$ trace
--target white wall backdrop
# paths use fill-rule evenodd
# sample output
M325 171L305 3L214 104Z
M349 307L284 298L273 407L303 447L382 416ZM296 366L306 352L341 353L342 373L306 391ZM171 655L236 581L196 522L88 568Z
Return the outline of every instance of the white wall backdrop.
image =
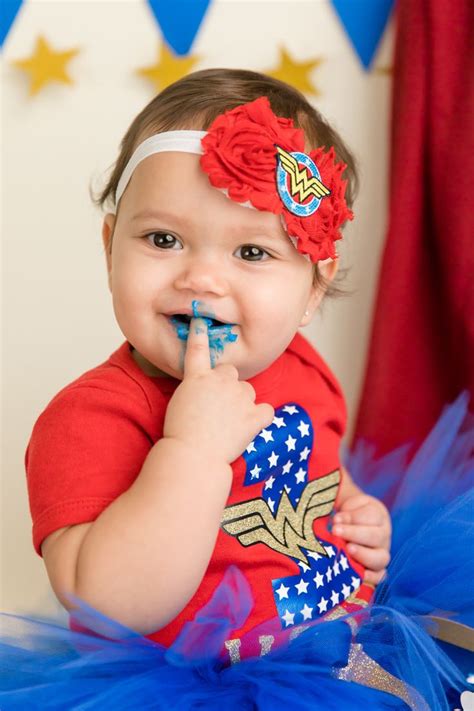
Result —
M161 35L146 4L140 0L57 0L27 0L4 45L2 65L2 117L3 337L2 558L1 609L10 611L47 613L58 610L41 559L33 552L23 459L33 422L55 393L79 374L105 360L123 339L114 319L107 286L100 236L101 216L88 197L89 183L97 182L116 158L119 141L132 118L154 95L153 87L133 72L155 62ZM392 27L385 33L371 72L364 72L328 0L214 0L191 51L200 57L195 69L217 66L238 67L265 71L277 67L279 47L286 48L297 61L320 57L324 60L310 75L321 96L309 97L342 134L359 160L362 187L355 207L356 219L348 228L340 248L342 265L351 268L345 286L352 295L327 303L305 332L329 363L345 387L352 424L362 379L375 286L385 227L390 89L390 74L382 70L391 65ZM40 33L59 51L77 47L81 51L68 66L74 85L50 84L35 97L29 98L27 79L11 62L29 56Z

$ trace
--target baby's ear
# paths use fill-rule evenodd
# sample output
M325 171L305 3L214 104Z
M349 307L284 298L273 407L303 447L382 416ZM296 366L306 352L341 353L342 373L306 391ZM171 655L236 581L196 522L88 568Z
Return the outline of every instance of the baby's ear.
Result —
M318 268L320 273L324 279L328 285L335 277L337 273L339 264L338 263L338 259L332 259L330 258L325 260L318 262Z
M109 289L112 288L111 276L112 268L112 261L111 257L112 253L112 245L116 216L111 213L107 213L104 218L102 228L102 238L106 260L107 270L108 273Z
M326 288L316 280L313 283L308 301L306 305L306 309L300 323L300 327L305 326L310 323L325 294ZM338 259L328 259L317 263L317 267L320 275L327 286L335 278L338 268Z

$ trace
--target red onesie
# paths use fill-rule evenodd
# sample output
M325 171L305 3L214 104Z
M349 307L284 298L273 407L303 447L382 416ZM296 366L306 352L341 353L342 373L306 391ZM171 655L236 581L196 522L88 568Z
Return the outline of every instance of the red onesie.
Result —
M371 590L362 584L363 568L349 557L342 541L327 530L341 478L339 450L345 423L345 407L339 384L322 359L299 333L284 352L268 369L249 380L256 392L256 402L268 402L276 409L273 423L259 433L233 465L233 483L209 566L195 595L181 613L165 627L148 637L166 645L171 644L185 622L192 620L199 609L207 603L229 565L235 564L248 579L254 600L254 608L242 628L231 633L234 640L269 618L285 631L328 614L337 614L342 601L349 610L370 598ZM41 544L47 535L62 527L92 521L134 482L151 447L162 435L166 406L180 380L144 375L133 359L127 341L107 361L82 375L55 396L36 422L26 454L26 467L35 550L41 555Z

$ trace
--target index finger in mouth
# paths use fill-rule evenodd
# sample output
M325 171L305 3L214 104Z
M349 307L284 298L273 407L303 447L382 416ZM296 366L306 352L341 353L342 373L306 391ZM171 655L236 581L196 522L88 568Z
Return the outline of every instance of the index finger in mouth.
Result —
M211 369L211 363L209 346L208 325L206 319L195 317L191 319L189 327L189 334L186 343L186 351L184 359L184 377L191 375L196 375L207 371Z

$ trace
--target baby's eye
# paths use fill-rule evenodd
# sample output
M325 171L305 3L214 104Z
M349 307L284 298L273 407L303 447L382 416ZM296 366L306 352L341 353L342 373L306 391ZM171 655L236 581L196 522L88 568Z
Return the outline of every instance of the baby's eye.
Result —
M249 261L266 261L266 258L271 258L270 254L261 248L254 245L244 245L239 247L235 254L237 254L240 250L242 259Z
M180 243L178 239L173 235L169 233L165 232L156 232L146 235L146 238L153 246L165 249L171 249L179 247Z

